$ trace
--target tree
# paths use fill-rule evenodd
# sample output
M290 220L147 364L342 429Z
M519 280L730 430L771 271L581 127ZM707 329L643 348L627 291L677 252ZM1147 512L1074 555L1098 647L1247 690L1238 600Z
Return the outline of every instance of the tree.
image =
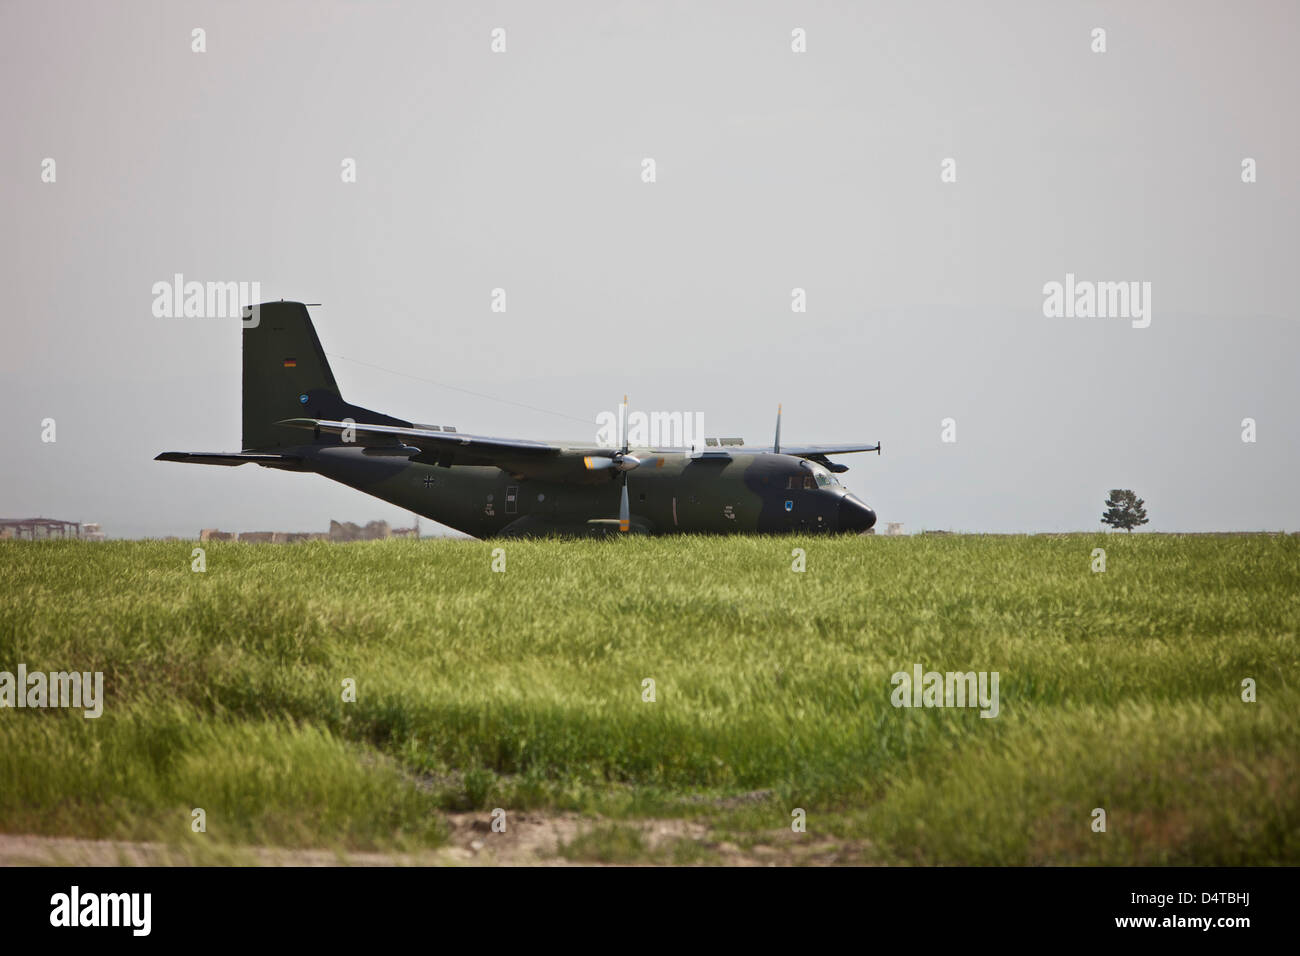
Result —
M1106 509L1101 519L1102 523L1109 525L1118 530L1125 530L1131 532L1133 528L1148 523L1143 499L1138 498L1133 491L1125 489L1112 489L1105 503Z

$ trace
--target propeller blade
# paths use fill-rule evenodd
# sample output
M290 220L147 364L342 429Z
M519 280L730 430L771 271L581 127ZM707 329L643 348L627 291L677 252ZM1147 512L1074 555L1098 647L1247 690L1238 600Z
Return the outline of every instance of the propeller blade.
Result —
M623 402L620 408L620 425L621 453L626 454L629 449L628 445L627 422L628 396L625 394L623 398Z
M781 427L782 407L780 403L778 406L778 412L776 420L775 433L773 452L779 455L780 451L780 437Z
M630 527L630 513L627 480L627 474L624 473L622 485L620 509L619 522L619 529L621 533L625 533L629 531Z

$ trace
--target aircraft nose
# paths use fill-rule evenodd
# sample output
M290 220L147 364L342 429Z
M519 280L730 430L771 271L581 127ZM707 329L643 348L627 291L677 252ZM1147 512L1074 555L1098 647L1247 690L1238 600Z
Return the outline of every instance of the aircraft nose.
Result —
M862 533L872 528L876 522L876 513L852 495L846 495L841 498L839 507L838 524L840 531L845 532Z

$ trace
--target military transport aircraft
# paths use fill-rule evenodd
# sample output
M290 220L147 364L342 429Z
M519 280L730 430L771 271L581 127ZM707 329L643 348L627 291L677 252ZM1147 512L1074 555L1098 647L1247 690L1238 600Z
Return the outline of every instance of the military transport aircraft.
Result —
M505 536L708 533L862 533L873 527L877 515L835 478L848 467L828 460L830 454L880 451L879 443L781 446L779 409L772 450L745 447L734 440L707 439L705 445L688 448L628 448L624 400L620 448L470 435L444 426L417 424L346 403L340 393L304 303L280 301L256 306L259 321L243 323L243 451L236 453L162 453L155 460L234 466L252 462L265 467L319 474L478 538Z

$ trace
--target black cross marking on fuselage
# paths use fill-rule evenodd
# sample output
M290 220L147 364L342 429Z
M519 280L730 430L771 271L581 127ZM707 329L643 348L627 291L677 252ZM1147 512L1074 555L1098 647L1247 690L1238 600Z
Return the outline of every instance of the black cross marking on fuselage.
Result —
M425 476L423 480L424 486L427 488L432 486L435 482L434 476Z

